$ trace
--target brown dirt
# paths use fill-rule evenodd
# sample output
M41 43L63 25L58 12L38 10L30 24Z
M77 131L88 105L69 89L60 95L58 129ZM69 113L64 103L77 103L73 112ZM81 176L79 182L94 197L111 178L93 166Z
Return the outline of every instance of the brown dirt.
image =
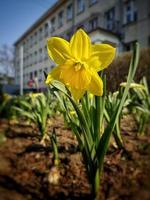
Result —
M42 146L39 141L40 137L36 128L33 124L29 125L22 122L18 124L12 121L8 123L8 120L0 120L0 133L1 137L0 150L0 200L47 200L54 199L61 200L76 200L80 199L85 200L91 200L90 191L90 187L87 180L86 171L74 136L69 129L64 126L62 118L58 117L52 119L48 130L49 134L55 128L58 140L60 162L59 171L60 176L58 184L54 185L49 183L49 179L48 178L53 168L53 155L50 142L48 140L46 147ZM136 132L137 130L133 118L130 116L126 116L121 123L121 127L124 141L127 152L122 151L115 148L112 142L105 158L104 169L101 183L100 200L148 200L150 196L150 136L136 137Z

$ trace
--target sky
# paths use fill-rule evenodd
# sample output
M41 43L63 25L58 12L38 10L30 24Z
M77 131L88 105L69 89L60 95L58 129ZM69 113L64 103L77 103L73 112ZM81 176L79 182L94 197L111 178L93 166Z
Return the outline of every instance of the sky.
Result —
M38 18L54 4L57 0L0 0L0 46L4 44L11 45L31 26Z

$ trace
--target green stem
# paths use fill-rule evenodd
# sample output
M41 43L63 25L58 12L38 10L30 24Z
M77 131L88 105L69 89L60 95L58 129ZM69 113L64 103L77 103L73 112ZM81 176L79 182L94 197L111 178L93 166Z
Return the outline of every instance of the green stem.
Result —
M100 109L101 111L100 102L100 98L102 97L96 96L95 97L96 111L95 124L95 128L94 132L95 138L94 138L96 142L100 140L97 139L100 137Z
M115 139L116 145L117 143L118 148L123 149L124 149L123 141L121 136L120 127L120 121L121 120L117 119L115 127L113 134Z
M100 173L99 168L96 173L95 180L95 200L97 199L97 197L100 185L100 175L99 171Z
M99 198L98 199L100 187L100 178L102 170L103 169L97 169L95 175L94 180L93 178L92 189L92 200L98 200Z
M53 132L50 139L51 139L53 149L54 155L54 166L58 166L59 164L59 156L57 142L56 133L54 128L53 131Z

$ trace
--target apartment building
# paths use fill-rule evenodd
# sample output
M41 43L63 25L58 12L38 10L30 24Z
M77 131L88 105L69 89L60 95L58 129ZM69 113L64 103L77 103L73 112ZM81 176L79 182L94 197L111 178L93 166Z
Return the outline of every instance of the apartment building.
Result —
M43 71L48 72L55 64L48 58L46 46L46 38L53 36L60 36L68 40L69 40L71 36L77 29L82 28L89 33L90 36L93 43L108 43L112 45L117 46L118 51L129 50L131 49L134 42L139 41L142 47L148 46L150 42L150 21L149 0L78 0L58 0L55 4L26 31L15 43L15 69L16 71L15 76L15 80L16 84L20 84L20 69L21 57L20 50L23 46L23 83L24 87L37 87L41 88L45 86L43 82L44 78Z

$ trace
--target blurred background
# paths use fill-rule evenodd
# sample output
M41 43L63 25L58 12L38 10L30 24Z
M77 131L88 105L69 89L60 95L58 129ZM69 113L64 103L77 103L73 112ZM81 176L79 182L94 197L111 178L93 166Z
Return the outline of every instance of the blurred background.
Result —
M90 189L84 164L76 138L84 144L88 145L87 149L81 145L81 149L88 153L92 158L86 157L89 162L87 169L92 166L91 174L95 174L92 168L103 160L96 160L94 154L98 155L104 152L104 147L110 136L110 125L114 127L104 162L104 172L102 176L99 200L150 200L150 194L150 89L150 0L0 0L0 200L35 200L66 199L85 200L90 199ZM48 56L46 44L49 37L58 36L69 41L73 33L80 28L84 29L94 43L105 43L117 48L116 57L107 69L103 71L107 78L106 85L107 91L102 98L96 98L92 95L88 95L77 105L82 117L80 122L69 98L65 95L49 89L44 82L44 72L48 73L55 65ZM128 84L124 91L126 84L128 71L135 72L129 68L135 42L140 44L139 60L136 72L127 94ZM122 112L118 115L121 103L124 102ZM100 117L97 111L100 104ZM96 126L98 119L101 126ZM77 133L72 135L71 129ZM82 120L86 126L83 129ZM102 150L98 147L102 144ZM125 99L124 93L128 95ZM99 143L96 138L101 139Z
M120 53L132 50L134 42L139 41L141 48L147 48L150 44L150 4L149 0L56 0L6 0L4 1L0 1L0 22L1 26L0 33L0 79L1 89L3 88L4 92L18 94L22 94L28 91L38 90L39 91L44 90L45 86L44 81L44 70L47 74L54 66L54 63L48 58L46 46L46 38L53 36L59 36L69 40L71 36L77 29L82 28L88 33L93 43L108 43L117 48L117 53Z

